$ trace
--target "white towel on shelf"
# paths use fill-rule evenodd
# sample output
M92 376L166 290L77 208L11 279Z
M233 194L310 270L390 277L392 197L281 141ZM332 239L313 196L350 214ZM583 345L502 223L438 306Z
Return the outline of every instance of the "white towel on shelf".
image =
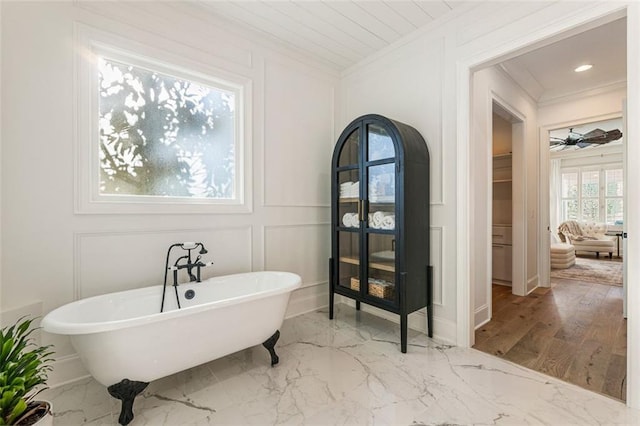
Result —
M353 194L354 182L350 181L339 184L341 185L340 186L340 197L343 198L349 198L353 197ZM356 189L358 187L358 183L356 181L355 184Z
M373 213L372 218L370 222L370 227L376 229L382 229L384 218L393 214L394 213L382 211L377 211Z
M382 221L381 228L387 230L391 230L395 229L395 216L393 215L389 215L384 217Z
M357 213L352 213L351 220L351 226L354 227L358 227L359 225L359 218Z
M345 213L343 216L342 220L342 224L346 227L351 227L351 217L352 213Z
M359 198L359 182L345 182L340 185L340 198Z
M357 213L345 213L342 218L342 222L345 227L358 227L359 225L358 217Z
M351 185L350 192L350 197L355 198L359 198L359 182L357 181Z

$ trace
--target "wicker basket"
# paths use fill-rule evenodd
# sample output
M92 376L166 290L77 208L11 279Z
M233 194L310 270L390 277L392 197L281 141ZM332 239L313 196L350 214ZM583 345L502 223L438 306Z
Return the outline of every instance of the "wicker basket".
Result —
M360 287L360 283L358 278L354 277L351 277L350 282L350 288L355 291L359 291Z
M375 297L386 299L393 298L393 293L394 287L392 283L384 282L386 283L370 282L368 284L368 294ZM360 283L359 279L355 277L351 277L350 282L350 288L355 291L360 291Z

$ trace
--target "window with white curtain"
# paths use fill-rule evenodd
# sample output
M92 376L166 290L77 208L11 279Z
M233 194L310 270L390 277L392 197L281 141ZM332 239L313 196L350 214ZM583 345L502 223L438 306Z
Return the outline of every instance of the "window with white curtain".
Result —
M561 172L561 206L562 221L569 220L592 222L601 222L610 225L621 225L623 216L623 174L622 165L616 164L607 166L595 167L591 166L587 167L563 168Z

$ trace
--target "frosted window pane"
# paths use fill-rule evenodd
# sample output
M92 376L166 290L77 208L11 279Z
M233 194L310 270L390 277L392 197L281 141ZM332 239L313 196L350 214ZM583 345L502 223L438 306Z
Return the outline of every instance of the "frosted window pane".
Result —
M623 199L619 198L614 199L606 199L606 223L610 225L621 225L623 222Z
M582 197L599 197L599 171L589 171L582 173Z
M235 93L211 87L108 59L101 59L99 65L100 193L104 195L118 195L203 198L212 199L232 199L236 198L235 177L236 170L235 157Z
M596 222L599 221L599 201L596 199L582 199L582 220L587 221L592 221Z
M606 188L606 192L605 196L612 197L619 196L623 196L623 176L622 169L614 169L612 170L606 170L605 173Z
M578 173L562 173L562 198L577 198L578 194Z
M578 200L564 200L562 203L562 208L563 220L578 220Z

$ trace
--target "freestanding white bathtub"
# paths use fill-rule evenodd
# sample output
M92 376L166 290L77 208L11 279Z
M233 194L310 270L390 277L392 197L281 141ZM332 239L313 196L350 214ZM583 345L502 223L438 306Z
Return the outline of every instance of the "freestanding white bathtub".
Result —
M125 405L133 405L133 399L149 382L258 344L264 344L272 356L272 365L279 361L273 349L277 339L291 292L300 286L301 278L294 273L266 271L231 275L212 278L205 281L184 283L177 286L181 309L177 305L173 286L167 285L164 306L164 312L160 313L163 286L155 286L103 295L75 301L52 311L42 319L42 328L49 333L68 335L83 364L96 380L109 388L110 394L124 401L120 424L127 424L134 417L125 413ZM135 393L132 397L116 395L122 390L114 389L125 386L124 393ZM139 391L132 389L138 383Z

